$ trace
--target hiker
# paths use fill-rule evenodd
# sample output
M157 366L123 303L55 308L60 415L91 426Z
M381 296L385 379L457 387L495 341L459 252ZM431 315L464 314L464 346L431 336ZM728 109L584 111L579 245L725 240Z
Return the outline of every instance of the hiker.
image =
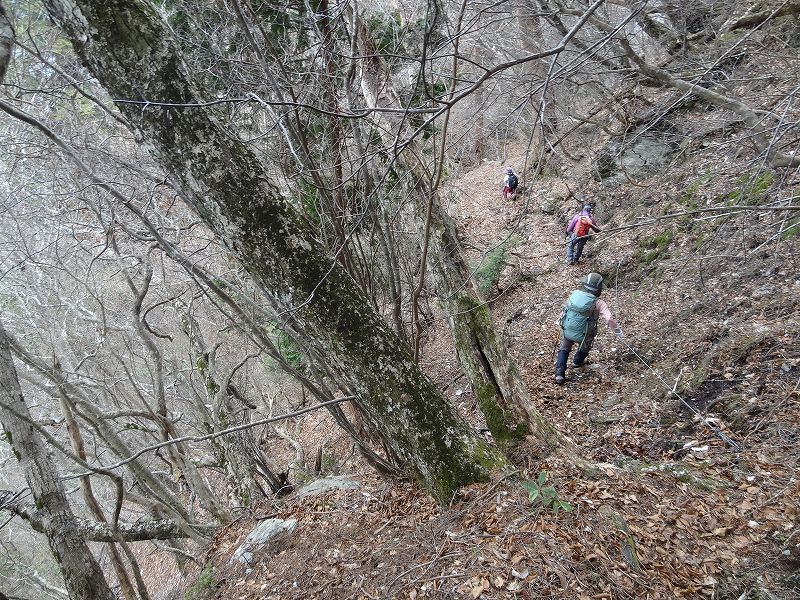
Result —
M518 176L514 172L512 166L507 166L503 182L503 187L502 194L504 199L514 198L519 181Z
M601 274L592 272L581 280L581 289L576 290L571 293L562 311L558 321L561 331L560 343L555 364L555 382L560 385L564 383L567 363L572 346L577 343L579 346L572 363L573 367L580 368L585 362L597 332L597 326L598 318L602 318L617 337L623 339L624 335L621 329L613 317L605 301L599 299L603 284L603 279Z
M579 260L585 245L589 238L589 233L592 231L600 233L601 229L597 225L596 221L592 216L592 206L587 204L583 207L582 211L574 216L571 220L567 228L566 234L568 238L566 258L568 264L573 265Z

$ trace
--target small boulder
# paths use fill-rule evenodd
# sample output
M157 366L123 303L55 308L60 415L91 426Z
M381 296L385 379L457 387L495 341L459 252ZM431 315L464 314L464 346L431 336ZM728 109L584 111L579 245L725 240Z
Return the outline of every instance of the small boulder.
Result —
M344 475L330 476L318 479L300 488L297 493L297 498L302 498L316 496L335 490L339 490L356 489L360 487L360 483Z
M260 522L235 551L229 562L237 561L251 566L254 553L266 550L273 552L294 532L297 524L297 519L283 519L271 518Z

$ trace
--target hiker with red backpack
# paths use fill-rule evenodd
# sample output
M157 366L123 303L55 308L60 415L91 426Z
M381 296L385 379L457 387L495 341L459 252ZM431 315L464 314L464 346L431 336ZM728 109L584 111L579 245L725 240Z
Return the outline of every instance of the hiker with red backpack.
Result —
M585 205L580 213L576 214L571 220L567 228L567 234L568 238L566 259L568 264L573 265L579 260L585 245L589 238L589 234L593 231L598 233L602 230L597 226L596 220L592 216L592 209L591 205Z
M512 166L507 166L504 177L502 194L504 199L514 198L516 194L516 190L519 182L518 176L514 172Z
M573 367L580 368L585 362L596 335L598 319L602 318L619 339L624 339L624 334L612 315L605 301L599 299L603 286L603 279L601 274L592 272L581 280L581 288L571 293L562 311L558 322L561 330L560 342L555 365L555 382L560 385L564 384L568 358L574 344L580 344L572 361Z

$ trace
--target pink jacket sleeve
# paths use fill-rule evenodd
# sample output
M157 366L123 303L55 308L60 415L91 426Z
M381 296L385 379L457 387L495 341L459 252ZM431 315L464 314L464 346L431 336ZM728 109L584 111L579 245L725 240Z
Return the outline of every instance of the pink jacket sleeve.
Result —
M602 299L598 299L595 304L595 308L600 316L608 325L610 329L616 333L620 329L618 324L614 319L606 302Z

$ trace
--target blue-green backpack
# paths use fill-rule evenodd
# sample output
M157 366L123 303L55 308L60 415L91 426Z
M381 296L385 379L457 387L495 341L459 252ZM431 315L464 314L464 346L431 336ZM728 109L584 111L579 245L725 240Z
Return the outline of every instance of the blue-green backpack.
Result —
M576 290L571 293L566 304L566 308L565 313L560 322L563 333L566 338L575 342L583 342L590 327L596 325L597 317L592 314L597 298L598 297L582 290Z

